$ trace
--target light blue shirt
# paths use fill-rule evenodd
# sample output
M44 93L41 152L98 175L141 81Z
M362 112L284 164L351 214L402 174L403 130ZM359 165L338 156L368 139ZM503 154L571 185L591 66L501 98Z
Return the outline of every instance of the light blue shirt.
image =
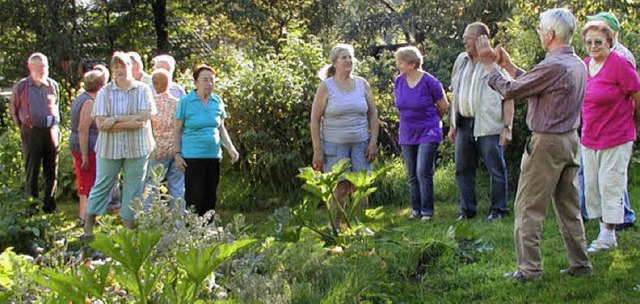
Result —
M226 116L225 106L221 98L215 94L210 95L207 106L196 94L196 90L192 90L189 94L181 98L176 110L176 119L182 120L183 124L182 128L181 153L183 158L222 158L222 151L220 145L220 136L219 127Z

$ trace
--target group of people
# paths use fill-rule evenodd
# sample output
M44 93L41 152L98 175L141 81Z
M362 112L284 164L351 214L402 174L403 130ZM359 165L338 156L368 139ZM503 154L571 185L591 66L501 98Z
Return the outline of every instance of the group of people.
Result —
M122 187L122 204L119 212L125 227L132 228L134 216L131 205L134 200L142 198L147 208L154 200L152 193L143 194L145 188L149 189L152 183L148 168L162 163L172 203L178 208L193 206L200 216L215 208L222 144L229 152L233 163L240 158L224 125L226 114L224 102L214 93L215 69L206 65L197 65L193 72L194 90L187 94L181 86L172 81L176 60L170 55L160 55L153 58L154 69L152 74L145 73L140 55L134 52L114 52L108 68L100 64L84 74L84 90L71 105L70 121L71 131L69 142L73 156L80 203L79 217L84 224L84 237L91 240L97 215L105 214L114 187ZM43 53L33 53L28 60L29 75L14 86L11 101L11 117L20 127L26 174L25 190L28 195L38 198L37 182L41 164L44 172L45 190L43 211L51 213L56 211L55 191L60 137L59 84L48 77L48 59Z
M542 274L540 246L542 223L552 202L569 257L569 267L561 272L571 275L592 275L592 266L586 253L616 248L615 224L625 224L625 210L633 216L627 193L627 172L640 113L640 84L633 56L617 39L620 24L614 15L606 12L591 16L581 32L589 56L581 60L570 45L577 22L568 9L552 9L541 13L537 32L547 56L529 72L518 68L503 47L491 48L489 27L480 21L467 25L462 38L466 50L456 58L451 76L451 106L439 79L421 69L424 60L417 47L400 47L395 54L399 75L395 80L395 105L399 112L399 141L408 178L412 218L428 221L434 216L433 179L437 149L443 138L442 119L450 107L450 125L448 137L455 145L455 172L460 194L459 220L468 220L477 216L476 171L481 158L490 176L490 210L486 220L495 222L509 213L507 205L508 181L503 149L511 141L515 99L528 100L527 125L532 132L526 143L514 206L514 240L518 269L505 275L508 279L524 280L535 279ZM120 214L126 227L133 226L132 200L142 197L149 166L162 164L174 205L183 200L201 215L214 208L224 145L234 162L240 158L224 125L226 114L224 101L214 93L215 70L207 65L197 65L193 71L194 90L188 94L172 80L176 64L172 56L164 55L154 57L154 73L146 75L141 57L136 53L115 52L108 67L101 66L84 74L85 91L72 103L70 144L74 157L85 236L91 238L96 215L106 213L110 193L121 171L123 194ZM341 159L350 158L351 171L369 171L377 154L379 125L377 109L369 82L353 73L356 60L352 45L338 44L329 51L330 63L320 71L321 82L313 100L310 125L313 153L312 165L315 170L327 171ZM25 187L28 194L38 197L37 178L42 163L45 183L44 212L55 212L55 187L60 137L57 83L48 77L48 59L42 53L34 53L28 60L30 75L14 86L11 102L11 117L20 126L27 179ZM582 217L600 220L600 232L597 238L587 247ZM349 181L341 180L335 189L335 203L340 203L353 189ZM145 204L150 204L154 197L146 197ZM340 212L335 222L340 225Z
M612 13L604 12L590 17L581 34L589 56L581 60L570 45L577 26L576 21L569 9L552 9L541 13L537 31L547 57L528 72L518 68L503 47L492 48L489 42L489 28L482 22L473 22L466 27L463 37L465 49L456 59L451 76L451 95L449 139L455 144L455 172L460 194L460 211L458 220L469 220L477 215L475 188L477 163L481 158L490 176L490 212L485 220L494 222L508 214L507 202L508 180L503 148L511 141L515 99L528 100L527 125L532 132L526 143L514 206L514 240L518 269L505 274L506 279L531 280L542 276L540 244L543 223L552 202L568 255L569 267L560 271L571 276L591 276L593 269L587 254L616 247L615 224L625 224L625 210L631 213L630 223L634 220L626 189L628 167L640 117L640 83L632 54L618 42L619 21ZM313 167L317 170L329 170L339 159L350 158L352 171L370 170L375 155L378 132L377 110L367 81L353 74L354 52L350 45L338 44L330 51L330 63L320 74L322 81L313 100L310 125L314 152ZM449 104L440 81L422 69L423 59L417 47L407 46L396 50L396 63L400 74L395 80L395 104L399 113L399 141L408 177L412 219L431 220L434 214L433 178L437 148L443 139L442 121ZM597 238L588 246L582 216L600 221L600 232ZM347 181L341 181L334 192L338 204L353 186ZM577 188L578 169L583 171L584 185Z

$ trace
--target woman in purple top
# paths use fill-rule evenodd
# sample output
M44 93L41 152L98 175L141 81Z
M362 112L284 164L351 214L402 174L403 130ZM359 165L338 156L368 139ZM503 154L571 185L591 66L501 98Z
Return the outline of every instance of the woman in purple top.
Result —
M400 74L395 81L395 103L400 115L399 139L409 180L412 213L409 218L420 218L423 222L431 219L434 210L433 197L433 178L435 163L436 151L443 137L441 125L441 120L447 109L448 103L441 84L436 78L421 69L423 58L419 50L412 46L398 48L396 55L396 61Z

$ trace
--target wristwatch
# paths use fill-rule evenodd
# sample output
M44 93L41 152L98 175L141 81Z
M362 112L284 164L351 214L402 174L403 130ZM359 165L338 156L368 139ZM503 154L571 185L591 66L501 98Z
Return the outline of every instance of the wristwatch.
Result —
M504 125L503 128L508 129L510 131L512 131L512 125Z

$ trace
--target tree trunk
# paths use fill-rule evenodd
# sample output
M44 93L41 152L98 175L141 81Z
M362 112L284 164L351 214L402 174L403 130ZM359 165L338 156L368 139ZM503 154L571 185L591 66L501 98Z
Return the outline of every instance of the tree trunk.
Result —
M169 50L169 44L167 26L167 15L166 0L153 0L152 5L157 41L157 53L167 53Z

